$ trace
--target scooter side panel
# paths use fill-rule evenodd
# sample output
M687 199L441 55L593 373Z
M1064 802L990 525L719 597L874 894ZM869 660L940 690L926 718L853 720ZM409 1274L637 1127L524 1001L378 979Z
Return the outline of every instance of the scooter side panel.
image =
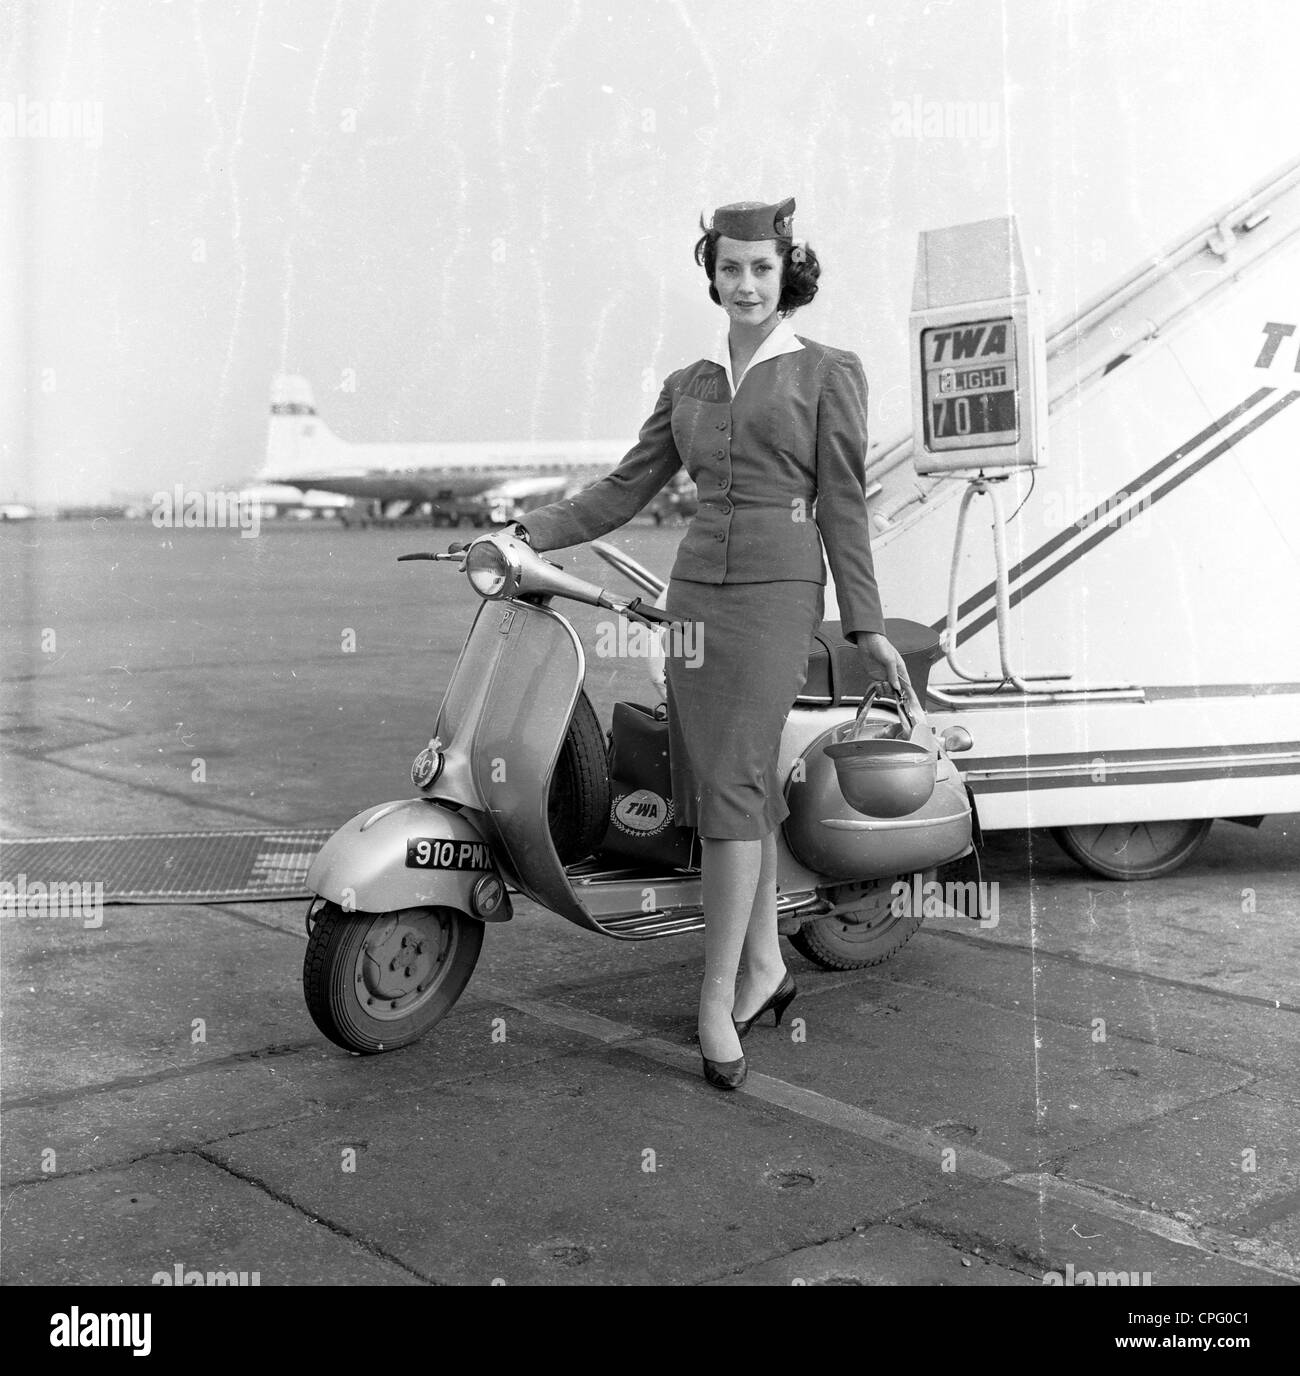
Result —
M477 919L471 896L474 885L486 874L497 872L488 841L467 817L419 798L390 802L366 809L336 831L314 859L307 873L307 886L315 893L351 912L380 913L425 906L448 906ZM512 916L508 898L491 918L478 920L505 921Z
M585 673L585 658L580 640L567 620L547 607L503 599L484 608L475 624L472 662L479 687L467 689L472 707L461 720L475 724L471 740L458 730L447 744L447 773L454 777L470 776L475 808L480 812L487 839L517 880L522 891L542 906L592 930L601 930L573 889L551 839L548 811L549 788ZM444 720L455 727L457 715L444 709Z

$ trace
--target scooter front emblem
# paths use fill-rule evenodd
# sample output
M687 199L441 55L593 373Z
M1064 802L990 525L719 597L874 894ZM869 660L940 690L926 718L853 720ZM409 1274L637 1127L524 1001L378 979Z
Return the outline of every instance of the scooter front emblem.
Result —
M513 608L503 608L498 626L498 632L504 635L509 633L514 618L515 612Z
M414 759L411 769L411 778L414 785L419 788L424 788L434 781L442 771L445 760L440 739L435 736L428 744Z

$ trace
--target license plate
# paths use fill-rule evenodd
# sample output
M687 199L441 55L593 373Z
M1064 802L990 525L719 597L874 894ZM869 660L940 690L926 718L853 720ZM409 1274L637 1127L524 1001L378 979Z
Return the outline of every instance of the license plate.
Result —
M405 866L411 868L487 871L494 869L490 847L484 843L432 838L408 838Z

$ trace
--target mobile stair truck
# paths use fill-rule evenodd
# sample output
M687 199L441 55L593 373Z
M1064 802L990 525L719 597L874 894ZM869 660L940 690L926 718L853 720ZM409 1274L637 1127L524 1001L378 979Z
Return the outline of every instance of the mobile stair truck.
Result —
M1013 219L985 221L921 234L910 328L913 392L912 432L868 456L867 477L877 569L886 606L914 607L941 634L946 656L932 671L927 702L935 731L963 725L975 744L961 762L984 830L1049 827L1074 860L1109 879L1150 878L1172 871L1193 853L1217 817L1255 823L1268 813L1300 811L1300 166L1297 160L1048 331L1041 330Z

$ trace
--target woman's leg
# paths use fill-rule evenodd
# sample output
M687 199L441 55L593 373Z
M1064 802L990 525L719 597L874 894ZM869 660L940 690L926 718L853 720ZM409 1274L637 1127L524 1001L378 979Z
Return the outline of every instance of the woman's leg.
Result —
M785 967L777 931L777 898L776 894L777 838L774 830L762 839L762 865L742 948L743 971L740 977L732 1016L739 1021L751 1017L774 992L784 977Z
M733 1061L743 1054L732 1020L738 965L752 914L763 865L764 842L760 840L727 840L702 837L702 884L705 919L705 966L700 996L698 1027L701 1052L709 1060Z

